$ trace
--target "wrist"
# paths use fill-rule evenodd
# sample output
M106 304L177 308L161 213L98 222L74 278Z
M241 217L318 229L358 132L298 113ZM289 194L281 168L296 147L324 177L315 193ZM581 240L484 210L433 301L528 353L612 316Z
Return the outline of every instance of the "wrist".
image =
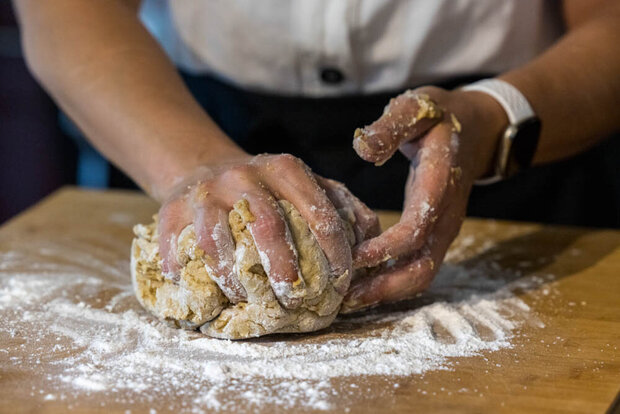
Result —
M455 91L455 93L460 95L459 99L467 114L465 118L470 121L463 128L475 128L474 130L464 131L465 136L471 141L471 151L470 155L472 176L474 180L492 174L494 170L495 160L499 142L501 136L509 124L509 121L504 110L498 102L490 96L482 92L474 91Z

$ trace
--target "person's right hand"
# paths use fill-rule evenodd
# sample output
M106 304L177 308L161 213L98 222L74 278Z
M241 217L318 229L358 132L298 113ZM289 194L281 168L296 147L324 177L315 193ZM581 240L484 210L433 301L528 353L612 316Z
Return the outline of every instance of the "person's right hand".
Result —
M231 163L201 167L176 188L163 204L159 212L160 252L162 259L162 271L167 278L177 278L180 266L176 258L176 242L179 232L193 222L199 247L204 250L206 266L223 293L234 303L245 300L246 292L234 273L234 244L228 223L228 216L233 204L242 199L247 200L253 218L249 227L274 293L283 306L290 309L296 308L305 294L305 284L298 268L297 254L284 218L278 207L277 200L285 199L291 202L304 218L330 264L332 284L342 296L349 287L352 271L351 251L342 222L334 204L340 208L348 205L355 213L358 224L355 229L357 237L378 233L378 221L372 212L339 183L316 176L302 161L288 154L246 156Z

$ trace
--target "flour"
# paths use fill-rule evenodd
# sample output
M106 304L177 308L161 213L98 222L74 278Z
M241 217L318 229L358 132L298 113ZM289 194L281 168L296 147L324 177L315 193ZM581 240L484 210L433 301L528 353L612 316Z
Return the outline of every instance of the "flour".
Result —
M519 274L499 272L491 262L470 267L445 263L430 289L409 302L355 316L341 317L327 330L316 334L275 336L249 341L234 342L208 338L196 333L169 328L145 313L132 295L124 250L101 243L91 246L69 240L56 239L45 242L14 243L11 251L0 253L0 361L0 372L18 369L35 372L40 379L30 395L43 401L59 400L78 410L80 397L100 398L102 405L112 402L128 408L144 405L177 412L197 413L231 410L248 413L258 408L271 407L275 410L318 411L337 408L334 401L359 401L369 394L368 377L386 385L372 389L373 394L392 395L404 378L435 370L454 369L456 360L512 347L511 340L525 322L541 325L525 302L513 294L514 289L521 291L535 288L548 280L541 277L518 278ZM462 249L468 248L474 241L467 238Z

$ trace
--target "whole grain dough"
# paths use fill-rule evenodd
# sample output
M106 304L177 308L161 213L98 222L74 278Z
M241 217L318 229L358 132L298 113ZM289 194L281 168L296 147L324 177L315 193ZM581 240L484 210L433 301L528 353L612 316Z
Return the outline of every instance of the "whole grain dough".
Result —
M247 294L247 302L230 303L213 280L203 262L204 252L198 247L193 225L188 226L178 235L177 258L182 267L178 278L174 280L162 276L156 220L148 225L137 224L134 228L135 237L132 244L131 257L131 274L135 293L142 306L160 319L180 328L197 329L208 336L230 339L240 339L260 336L273 333L309 332L321 329L331 324L338 312L343 298L333 287L340 279L330 280L328 261L302 216L291 203L285 200L279 200L280 210L287 223L298 254L299 268L306 286L306 293L298 309L288 310L281 306L272 290L247 224L252 217L247 200L240 200L229 214L229 223L235 244L235 271ZM350 244L354 245L355 237L351 224L354 216L351 212L340 211Z

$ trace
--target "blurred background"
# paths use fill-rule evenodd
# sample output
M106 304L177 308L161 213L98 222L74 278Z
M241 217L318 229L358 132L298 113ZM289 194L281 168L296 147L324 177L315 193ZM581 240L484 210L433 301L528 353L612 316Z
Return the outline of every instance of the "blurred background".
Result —
M34 203L63 184L75 183L75 170L77 155L76 147L60 129L58 121L58 111L54 104L28 72L23 59L19 42L19 34L13 14L10 2L2 1L0 5L0 223Z
M19 38L19 32L10 1L0 1L0 224L63 185L79 185L96 188L117 187L136 187L129 179L105 161L81 136L79 132L63 114L30 74L23 59Z
M28 71L20 48L19 33L10 2L0 0L0 224L27 208L63 185L76 185L92 188L137 188L132 181L102 158L88 143L71 122L59 109ZM534 168L518 177L497 185L474 188L467 215L486 217L599 227L620 227L620 139L615 136L608 138L591 150L576 157L553 165ZM387 208L376 201L360 195L372 207ZM156 30L151 21L150 31Z

